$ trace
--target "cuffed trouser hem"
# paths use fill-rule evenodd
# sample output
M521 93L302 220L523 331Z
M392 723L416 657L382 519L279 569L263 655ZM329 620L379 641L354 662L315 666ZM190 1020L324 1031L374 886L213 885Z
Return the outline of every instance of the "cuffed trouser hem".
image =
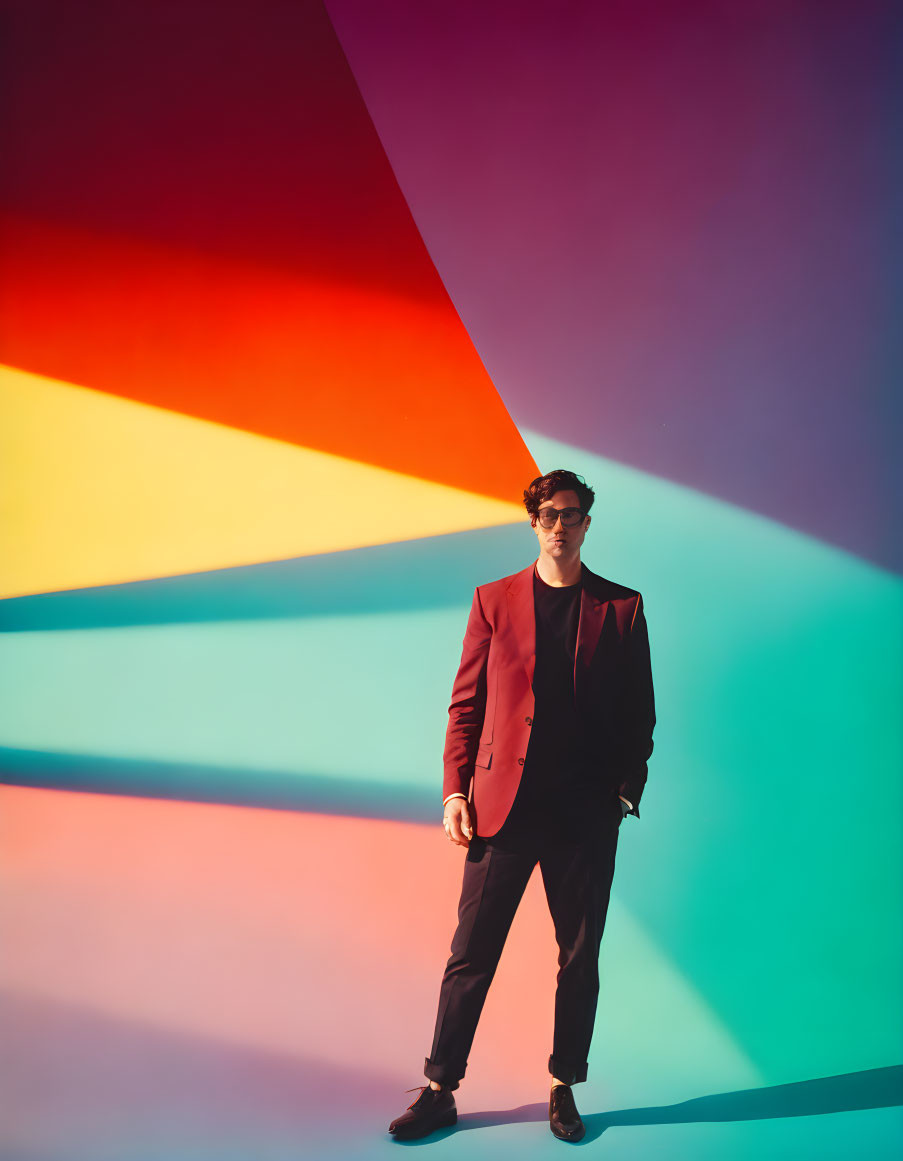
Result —
M459 1087L459 1083L464 1073L464 1068L458 1073L450 1071L446 1066L433 1064L428 1057L425 1059L424 1074L427 1078L453 1091Z
M550 1055L548 1065L550 1074L569 1085L586 1081L588 1069L588 1062L577 1065L560 1060Z

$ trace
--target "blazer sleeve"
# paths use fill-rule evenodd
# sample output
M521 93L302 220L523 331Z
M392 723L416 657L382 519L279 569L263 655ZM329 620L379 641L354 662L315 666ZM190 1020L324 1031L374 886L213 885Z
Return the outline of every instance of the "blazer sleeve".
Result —
M648 632L644 611L642 596L638 596L637 604L628 638L625 677L626 685L624 705L625 725L623 757L624 767L619 792L634 805L632 813L639 817L638 807L647 778L647 764L653 749L653 731L655 723L655 709Z
M465 633L461 659L453 686L444 752L443 800L455 792L469 796L475 761L485 715L487 690L487 669L492 630L483 610L478 589L476 589Z

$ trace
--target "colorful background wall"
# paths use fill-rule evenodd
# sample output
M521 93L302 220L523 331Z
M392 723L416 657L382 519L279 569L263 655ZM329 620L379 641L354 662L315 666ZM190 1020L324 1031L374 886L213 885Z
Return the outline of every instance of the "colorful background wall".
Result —
M422 1076L462 863L438 826L444 717L473 586L524 567L536 549L518 497L536 471L571 466L598 489L584 560L597 572L643 590L650 630L659 717L642 822L625 820L602 960L603 995L581 1111L610 1158L895 1157L902 1141L901 706L899 77L900 9L889 2L593 3L137 0L15 0L5 5L0 178L2 490L0 813L3 1159L13 1161L390 1156L385 1128ZM532 884L508 944L459 1098L460 1128L430 1144L435 1156L538 1156L557 1147L544 1124L556 949L540 890Z

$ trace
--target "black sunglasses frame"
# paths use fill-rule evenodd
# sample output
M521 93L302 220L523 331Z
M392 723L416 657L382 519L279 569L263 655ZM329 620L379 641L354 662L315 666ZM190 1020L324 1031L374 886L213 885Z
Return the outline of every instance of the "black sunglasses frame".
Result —
M538 521L542 527L549 529L554 527L560 516L563 527L575 527L579 525L585 517L586 513L582 509L574 507L568 507L560 509L547 507L539 509L537 516ZM565 522L563 514L575 512L579 514L577 519L570 523ZM544 523L543 518L543 513L555 513L555 518L549 523Z

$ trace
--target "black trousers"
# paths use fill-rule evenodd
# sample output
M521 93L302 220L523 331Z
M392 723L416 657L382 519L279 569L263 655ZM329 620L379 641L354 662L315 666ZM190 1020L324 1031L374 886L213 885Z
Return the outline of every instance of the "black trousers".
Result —
M519 802L497 836L487 839L474 837L467 851L456 929L441 986L433 1044L425 1063L425 1077L455 1089L465 1073L468 1057L484 1002L517 907L538 861L559 949L553 1045L548 1071L567 1084L585 1081L599 989L598 957L609 901L622 810L616 793L599 800L572 802L569 814L519 808Z

